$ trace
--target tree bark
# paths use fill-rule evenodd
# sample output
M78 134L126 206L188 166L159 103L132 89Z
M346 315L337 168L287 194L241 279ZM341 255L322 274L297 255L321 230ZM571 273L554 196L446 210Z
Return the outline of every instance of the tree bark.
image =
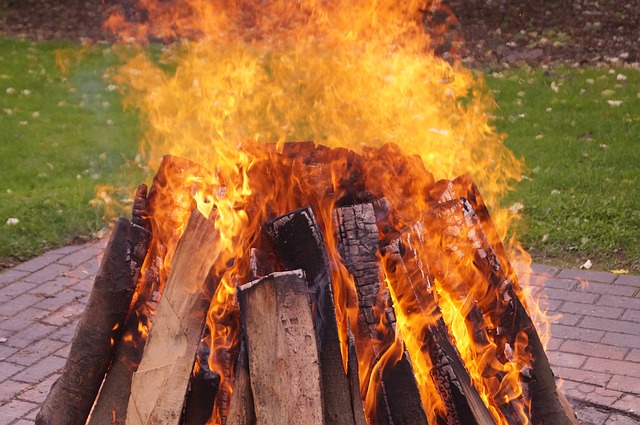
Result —
M120 219L116 224L105 251L88 303L78 324L67 361L60 377L53 385L36 418L36 423L40 425L56 424L81 425L85 424L112 358L115 344L121 334L127 311L131 302L141 264L146 254L151 234L147 230L124 219Z
M322 402L321 377L319 363L317 342L304 273L300 270L290 272L274 273L262 279L238 287L238 296L246 333L250 375L257 423L267 425L273 424L294 425L306 423L315 424L324 424Z
M151 328L140 365L133 377L131 392L127 414L127 424L145 424L160 423L169 425L179 423L185 396L204 322L204 317L210 303L214 288L207 284L207 276L219 254L221 247L216 246L219 234L214 227L214 218L207 219L197 210L192 211L184 233L177 246L164 292Z

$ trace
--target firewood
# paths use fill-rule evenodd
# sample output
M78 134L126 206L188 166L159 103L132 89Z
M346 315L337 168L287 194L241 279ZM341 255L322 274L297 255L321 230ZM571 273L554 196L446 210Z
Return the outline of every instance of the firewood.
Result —
M355 337L352 332L348 328L348 364L347 373L349 384L349 390L351 394L352 407L355 425L366 425L366 419L364 413L360 392L360 388L358 366Z
M207 219L197 210L193 210L182 237L177 246L166 285L148 337L142 360L133 378L127 414L127 424L148 424L152 423L175 424L179 422L189 379L192 371L196 352L202 330L204 317L209 305L213 291L206 278L222 247L216 245L219 233L215 228L213 218Z
M144 228L133 224L129 220L120 219L116 224L104 253L89 300L77 327L68 358L60 377L53 385L36 418L36 423L40 425L53 424L85 424L113 356L114 344L120 337L124 322L135 287L142 262L146 254L150 238L150 232Z
M320 348L320 361L322 376L324 419L326 424L345 425L353 425L354 413L351 406L351 395L348 389L348 383L341 352L332 288L331 271L322 234L310 207L305 207L274 219L265 224L264 228L279 258L288 269L301 269L305 272L314 305L314 321L319 332ZM360 395L358 399L361 405Z
M435 289L429 272L422 266L423 260L413 244L422 244L421 226L417 225L412 228L407 229L398 237L382 249L385 271L397 300L396 308L401 308L408 321L419 323L423 328L423 336L420 349L429 359L432 367L431 373L435 386L443 401L446 408L446 423L472 424L496 424L471 380L470 376L457 350L450 340L449 334L434 296ZM420 359L413 359L415 363Z
M298 271L275 273L264 278L238 287L238 297L243 318L246 335L251 385L257 422L261 424L324 424L323 418L321 380L316 333L314 328L307 286L303 271Z
M371 346L377 360L390 345L389 336L395 339L395 316L388 291L382 284L383 280L378 251L379 237L374 207L372 203L364 203L335 209L335 219L338 232L338 248L346 267L354 279L358 297L358 306L360 310L356 336L357 348L362 351L362 346ZM386 364L382 372L380 392L377 396L377 422L381 424L387 423L426 424L427 420L409 357L403 348L399 359L393 363ZM380 334L377 327L380 322L387 324L387 335Z
M249 371L249 362L247 348L246 335L241 330L239 355L234 376L234 380L233 391L229 405L228 413L225 425L252 425L256 423L254 404Z
M190 380L184 406L183 418L181 422L182 425L205 425L211 418L214 406L214 402L220 383L220 375L209 368L208 361L210 350L210 343L207 338L208 334L206 326L197 351L196 364Z

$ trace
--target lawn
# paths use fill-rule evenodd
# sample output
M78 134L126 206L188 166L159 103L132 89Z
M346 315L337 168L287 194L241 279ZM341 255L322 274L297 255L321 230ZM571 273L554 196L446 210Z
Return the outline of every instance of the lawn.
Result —
M602 270L626 269L636 273L640 271L640 137L640 71L631 69L558 68L545 70L526 68L488 75L487 80L499 105L496 122L498 129L508 135L506 143L528 165L523 180L505 201L504 206L524 205L522 212L524 220L518 231L524 244L537 261L576 267L590 260L594 268Z
M624 269L640 273L640 120L640 71L624 69L565 68L543 69L522 68L486 75L488 86L493 90L498 106L494 123L498 130L507 134L506 144L527 164L523 179L504 201L504 206L519 209L523 219L517 231L520 239L536 261L577 267L589 259L598 270ZM105 228L104 205L92 203L97 185L128 186L148 179L135 159L141 131L135 113L122 111L120 95L108 78L121 60L108 45L78 47L62 43L30 42L0 37L0 268L42 253L48 249L93 237ZM111 196L126 206L133 189Z
M135 161L139 131L136 116L123 113L119 94L104 77L119 60L108 46L79 47L53 42L36 43L0 37L0 267L40 254L46 250L76 241L87 240L106 226L103 220L104 209L90 204L96 186L106 184L116 186L140 173ZM58 55L60 64L73 65L65 71L55 64Z

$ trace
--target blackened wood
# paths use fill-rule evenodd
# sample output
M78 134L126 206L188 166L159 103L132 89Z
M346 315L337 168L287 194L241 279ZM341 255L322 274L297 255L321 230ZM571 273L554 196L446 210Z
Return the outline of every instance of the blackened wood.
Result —
M251 386L249 371L249 362L247 348L246 336L242 329L240 339L240 347L234 375L233 392L230 401L225 425L253 425L256 421L253 396Z
M176 248L167 282L147 340L142 360L133 377L130 399L127 412L126 424L140 424L161 423L166 425L177 424L180 420L185 396L204 322L204 318L210 303L214 288L209 286L207 277L222 248L217 245L219 234L214 225L215 218L206 219L196 208L192 212L184 232Z
M400 236L382 249L385 271L396 298L396 307L402 310L408 321L421 324L423 328L418 332L422 353L429 357L432 365L431 376L446 408L446 423L477 424L495 424L494 420L473 384L462 359L450 339L449 333L434 296L435 289L430 274L424 265L419 248L424 242L421 224L404 231Z
M135 194L132 209L132 223L145 228L150 229L148 218L149 212L149 202L147 196L147 187L144 183L139 185L137 189Z
M124 322L136 284L139 270L148 248L150 237L149 231L124 219L120 219L116 224L104 253L88 303L78 324L67 361L60 377L53 385L36 418L36 424L85 424L113 355L115 342L120 338Z
M182 423L184 425L205 425L211 418L214 406L214 402L220 383L220 375L209 368L208 361L210 351L209 342L206 336L201 340L198 348L196 366L190 380L184 408Z
M301 269L305 272L314 305L314 319L320 342L320 360L322 375L324 418L326 424L345 425L353 424L353 413L351 405L351 399L340 346L332 288L331 271L322 234L311 208L305 207L279 217L265 224L264 229L277 255L288 269Z
M358 359L357 355L355 337L349 329L348 331L348 364L347 373L349 384L349 390L351 394L352 406L354 421L354 425L366 425L366 419L364 413L361 395L360 394L360 387L358 367Z
M138 286L137 297L126 318L122 338L117 343L114 358L100 390L98 397L91 413L89 425L124 425L130 395L132 378L142 358L146 337L141 333L140 328L148 328L152 317L151 311L157 309L157 304L151 300L153 288L157 288L159 278L156 265L154 261L150 266L146 268L144 277Z
M373 203L364 203L335 209L335 218L338 235L338 248L345 266L353 277L357 289L359 314L356 338L359 347L372 347L377 360L395 339L395 316L388 291L383 285L383 279L378 253L379 235ZM382 372L380 392L377 396L379 402L377 408L376 416L379 424L426 424L427 420L411 364L403 347L400 358L394 364L386 364ZM377 327L382 322L387 326L386 334L381 334Z
M323 418L321 380L316 333L314 328L307 286L303 271L297 271L274 273L264 278L238 287L238 298L246 336L251 384L257 423L267 425L271 424L290 425L307 423L312 424L324 424Z

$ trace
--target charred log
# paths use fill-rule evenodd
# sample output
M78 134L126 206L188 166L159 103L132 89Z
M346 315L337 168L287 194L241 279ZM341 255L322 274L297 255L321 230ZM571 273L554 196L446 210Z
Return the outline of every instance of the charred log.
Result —
M68 358L60 377L53 385L36 419L36 423L41 425L62 423L79 425L85 423L112 359L114 350L114 343L121 337L124 322L133 294L142 262L146 254L150 239L150 231L121 218L116 224L107 246L93 286L92 292L76 330Z

